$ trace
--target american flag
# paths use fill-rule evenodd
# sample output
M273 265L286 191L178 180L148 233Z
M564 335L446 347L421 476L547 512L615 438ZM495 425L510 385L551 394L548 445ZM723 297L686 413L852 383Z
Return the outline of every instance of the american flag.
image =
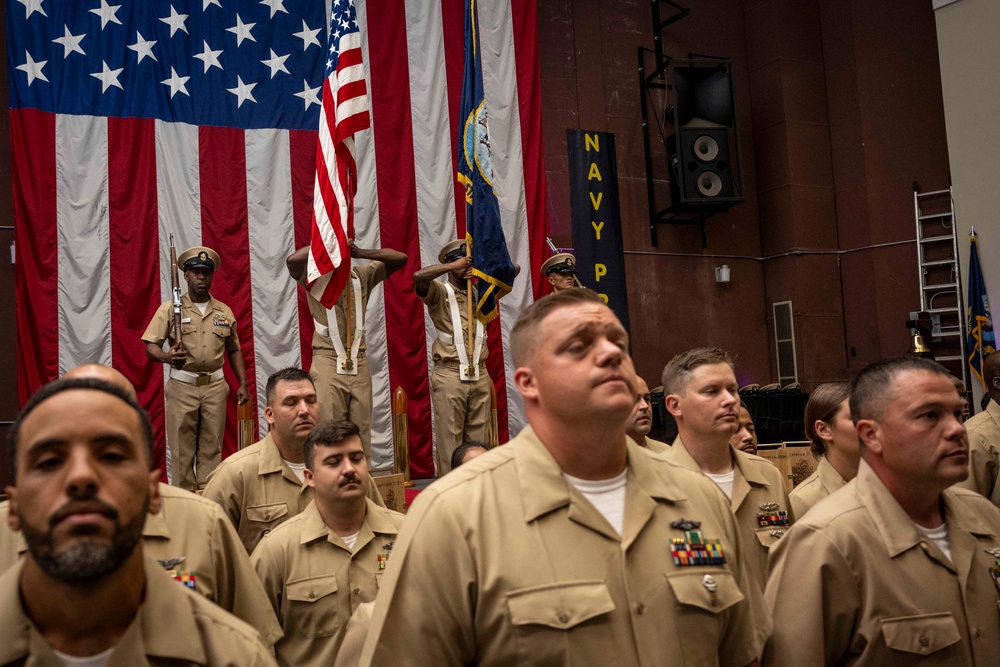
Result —
M357 186L357 174L354 134L371 126L361 49L361 37L356 18L354 0L333 0L329 38L329 54L323 86L317 153L317 175L314 190L314 211L307 279L312 294L328 308L333 307L347 281L350 269L348 238L353 237L354 198Z
M17 314L20 399L73 366L87 362L111 363L133 381L155 424L160 465L163 461L163 367L146 360L140 336L157 305L169 298L168 234L174 234L178 248L208 244L223 256L211 291L234 309L252 393L262 413L266 376L287 365L310 366L312 325L303 293L286 273L284 257L310 242L321 96L329 47L330 7L319 0L184 0L129 2L102 0L18 0L6 6L17 258ZM368 357L374 384L373 464L391 464L391 395L401 385L409 397L412 468L416 478L433 474L432 429L428 383L429 349L435 333L412 289L412 271L435 262L440 245L465 233L462 189L455 189L455 151L463 58L464 0L355 0L365 83L370 95L371 128L356 133L355 239L360 247L393 247L409 254L409 263L372 294L368 315ZM522 410L512 386L506 340L517 313L542 292L535 275L547 254L535 0L494 0L479 9L484 78L501 217L513 261L525 267L490 328L489 371L497 384L502 438L523 424ZM235 395L232 391L224 455L235 449Z

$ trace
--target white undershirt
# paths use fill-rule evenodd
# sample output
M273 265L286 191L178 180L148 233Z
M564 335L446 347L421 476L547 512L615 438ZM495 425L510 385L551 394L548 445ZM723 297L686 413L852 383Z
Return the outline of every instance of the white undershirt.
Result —
M283 461L296 476L300 482L304 482L304 477L305 463L292 463L288 461L283 459Z
M728 473L720 474L703 473L708 477L722 489L728 498L732 499L732 494L734 479L734 470L730 470Z
M204 315L208 309L209 303L207 300L206 302L202 303L196 303L194 304L200 311L202 315Z
M353 534L345 536L340 536L341 538L353 553L353 551L356 543L360 533L360 529L359 531Z
M946 523L935 528L929 529L915 524L919 532L925 537L936 544L951 563L953 561L950 540Z
M72 656L53 650L56 657L63 662L66 667L106 667L115 648L114 646L100 653L87 657L80 657Z
M627 469L620 474L610 479L593 481L576 478L564 473L563 477L571 484L603 515L610 525L621 535L623 530L624 509L627 478Z

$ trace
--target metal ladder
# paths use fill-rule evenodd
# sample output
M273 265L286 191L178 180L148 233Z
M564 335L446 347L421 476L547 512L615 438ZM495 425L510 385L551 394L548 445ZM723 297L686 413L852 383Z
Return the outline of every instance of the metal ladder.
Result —
M927 192L914 191L914 206L919 272L921 310L929 314L933 322L932 346L943 353L934 355L936 360L944 364L969 386L968 366L965 362L966 350L967 328L959 262L958 244L951 187L947 189Z

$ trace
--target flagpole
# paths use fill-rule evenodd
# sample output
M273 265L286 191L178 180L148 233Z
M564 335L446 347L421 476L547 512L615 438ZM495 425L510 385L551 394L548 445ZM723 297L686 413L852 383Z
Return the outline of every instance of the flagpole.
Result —
M474 363L478 361L473 359L474 349L474 331L473 310L472 277L466 278L467 288L467 301L468 329L467 336L468 340L467 353L470 363ZM466 246L467 257L471 259L472 255L471 243L467 243ZM472 372L470 367L470 373Z

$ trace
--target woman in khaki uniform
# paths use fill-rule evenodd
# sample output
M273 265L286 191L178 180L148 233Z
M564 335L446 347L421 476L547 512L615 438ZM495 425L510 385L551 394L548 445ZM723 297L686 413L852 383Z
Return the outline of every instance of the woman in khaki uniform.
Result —
M805 428L812 452L820 459L816 471L792 491L789 498L795 516L800 518L815 504L843 486L857 475L860 458L860 452L857 433L850 415L848 384L839 382L822 384L811 394L805 409Z

